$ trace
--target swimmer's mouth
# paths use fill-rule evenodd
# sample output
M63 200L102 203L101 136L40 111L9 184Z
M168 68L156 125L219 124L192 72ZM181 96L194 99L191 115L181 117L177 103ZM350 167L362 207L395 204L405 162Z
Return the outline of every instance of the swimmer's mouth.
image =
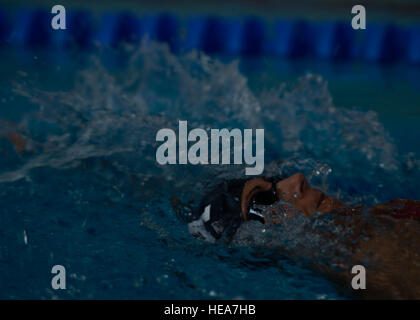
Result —
M322 194L317 205L316 212L327 213L331 212L335 209L343 207L344 205L343 203L333 197L327 195L323 193Z

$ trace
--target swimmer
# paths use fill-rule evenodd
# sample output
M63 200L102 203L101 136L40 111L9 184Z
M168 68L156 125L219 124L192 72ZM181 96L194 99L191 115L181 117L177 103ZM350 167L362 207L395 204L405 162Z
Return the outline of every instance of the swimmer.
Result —
M298 214L303 214L306 218L328 215L332 217L334 226L340 226L345 231L342 235L332 232L328 228L310 229L306 235L322 239L326 248L314 248L303 243L287 254L296 260L305 259L313 262L312 267L336 282L351 290L351 280L354 276L350 271L353 265L363 265L366 269L366 290L352 291L363 298L420 299L420 212L420 201L401 199L396 199L384 204L380 204L370 208L357 207L353 208L309 185L303 174L299 173L287 178L256 178L248 180L233 180L224 182L206 195L193 213L194 220L188 224L189 231L194 237L213 243L221 239L241 245L271 248L278 246L279 250L287 251L282 245L281 241L259 241L251 239L256 232L250 225L261 224L267 230L285 222ZM336 242L340 248L347 248L341 251L330 244ZM325 263L325 257L329 257Z

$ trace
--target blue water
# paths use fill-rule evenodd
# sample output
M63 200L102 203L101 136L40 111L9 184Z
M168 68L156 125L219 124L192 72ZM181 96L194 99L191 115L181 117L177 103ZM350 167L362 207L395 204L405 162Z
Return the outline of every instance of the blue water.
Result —
M0 298L99 298L199 299L203 298L272 299L340 299L349 297L327 280L285 256L244 247L207 244L194 239L187 233L185 217L178 217L172 209L171 201L174 197L195 206L209 186L226 179L243 176L243 166L158 166L155 159L155 133L162 128L176 128L178 120L188 120L189 128L265 128L266 175L304 172L311 184L351 204L363 203L369 205L400 197L420 199L418 184L420 173L419 145L411 133L418 133L420 92L410 77L417 72L407 68L402 76L397 68L384 75L379 67L341 66L342 70L328 71L328 67L304 62L284 63L273 61L231 61L195 53L172 55L165 46L153 44L142 48L86 54L77 52L61 58L47 52L2 52L4 74L0 85ZM57 264L65 266L67 271L67 290L51 290L51 267ZM18 135L18 139L9 138L11 133Z

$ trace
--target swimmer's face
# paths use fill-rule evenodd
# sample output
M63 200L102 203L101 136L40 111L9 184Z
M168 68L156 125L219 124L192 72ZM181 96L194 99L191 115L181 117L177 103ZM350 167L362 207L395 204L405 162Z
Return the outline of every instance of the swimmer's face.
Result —
M303 174L298 173L290 177L277 182L274 187L276 201L284 201L291 205L291 207L286 208L285 215L289 216L293 215L297 212L302 212L308 216L316 212L328 213L335 209L344 206L339 200L325 194L320 190L310 187L306 179ZM272 183L262 178L256 178L247 182L244 187L242 197L242 210L245 218L253 198L254 199L263 193L266 193L273 189Z
M275 185L276 193L280 199L290 203L298 210L303 212L306 215L311 215L316 212L328 213L337 208L342 206L341 202L334 198L325 194L320 190L310 187L304 175L300 173L297 173L288 178L281 180Z

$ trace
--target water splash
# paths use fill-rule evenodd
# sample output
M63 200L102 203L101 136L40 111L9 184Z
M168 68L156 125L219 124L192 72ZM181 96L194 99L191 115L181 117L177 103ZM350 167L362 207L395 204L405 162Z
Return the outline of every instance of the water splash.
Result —
M313 182L330 192L340 195L347 201L354 199L383 200L379 195L366 195L378 192L378 185L388 184L386 189L394 191L386 176L391 176L395 184L409 177L402 174L403 163L395 145L373 112L338 109L334 105L326 83L320 76L309 74L299 79L294 86L267 84L266 88L257 94L252 92L247 84L247 79L239 70L237 60L229 64L224 64L201 53L194 52L179 56L172 55L165 45L152 44L127 52L127 63L122 71L113 72L104 67L99 58L93 58L91 66L79 73L73 89L65 92L49 92L33 89L30 83L24 84L16 83L14 93L25 97L38 106L40 111L25 116L17 128L37 151L32 154L20 169L8 172L4 169L0 176L0 181L9 181L23 178L33 168L41 166L64 167L85 158L97 156L110 156L115 153L125 153L121 160L134 159L137 164L130 170L144 174L154 165L155 132L161 127L173 127L178 119L188 120L192 126L204 128L238 127L265 128L268 149L277 155L276 162L267 169L267 174L283 173L288 175L297 170L305 172ZM187 168L155 168L172 181L178 171L209 172L212 177L215 172L223 178L230 175L240 175L243 168L231 170L227 166ZM37 130L51 129L41 135L33 126L33 122L41 122ZM362 184L371 186L359 193L357 187ZM43 140L34 141L36 136L48 137ZM341 180L346 181L347 186L336 182Z
M174 56L165 45L153 44L136 49L127 49L125 65L118 70L106 67L100 58L93 57L88 67L78 72L74 86L66 91L40 90L35 78L16 82L13 89L15 97L23 97L36 106L37 110L25 113L20 122L2 126L0 142L9 152L4 157L12 160L3 163L0 169L0 183L4 189L15 186L35 194L37 186L47 173L48 179L68 172L80 172L81 176L89 174L95 186L88 190L82 185L71 185L71 197L77 199L77 210L91 212L89 208L100 200L95 188L100 188L104 198L122 211L134 207L140 216L141 230L153 233L158 242L170 247L187 261L203 250L202 244L197 245L188 235L184 224L177 220L168 201L173 195L192 206L197 205L205 191L224 180L244 177L244 166L195 166L191 165L159 166L155 159L156 146L155 135L160 128L176 128L179 120L187 120L191 126L208 130L212 128L265 128L267 162L264 175L289 175L303 171L311 184L347 202L372 204L398 197L420 198L416 185L419 177L419 162L414 154L402 155L374 113L336 108L326 82L318 75L309 74L302 77L294 84L267 84L262 92L255 92L249 87L247 77L239 71L238 61L226 64L197 52ZM274 239L291 250L308 240L321 244L316 238L307 239L303 230L317 226L321 222L314 220L304 221L298 216L274 235L264 234L264 239ZM206 249L210 250L205 258L216 256L219 261L226 261L242 273L266 265L266 257L259 258L249 252L235 251L236 259L226 259L223 248ZM9 132L17 133L24 142L16 146L18 140L10 138ZM79 191L90 195L93 200L85 201ZM224 288L205 289L223 294ZM83 228L91 218L87 215L83 219ZM325 220L323 227L335 228ZM331 249L335 243L321 243ZM169 268L179 275L178 266ZM271 261L267 268L274 273ZM159 276L163 283L168 279Z

